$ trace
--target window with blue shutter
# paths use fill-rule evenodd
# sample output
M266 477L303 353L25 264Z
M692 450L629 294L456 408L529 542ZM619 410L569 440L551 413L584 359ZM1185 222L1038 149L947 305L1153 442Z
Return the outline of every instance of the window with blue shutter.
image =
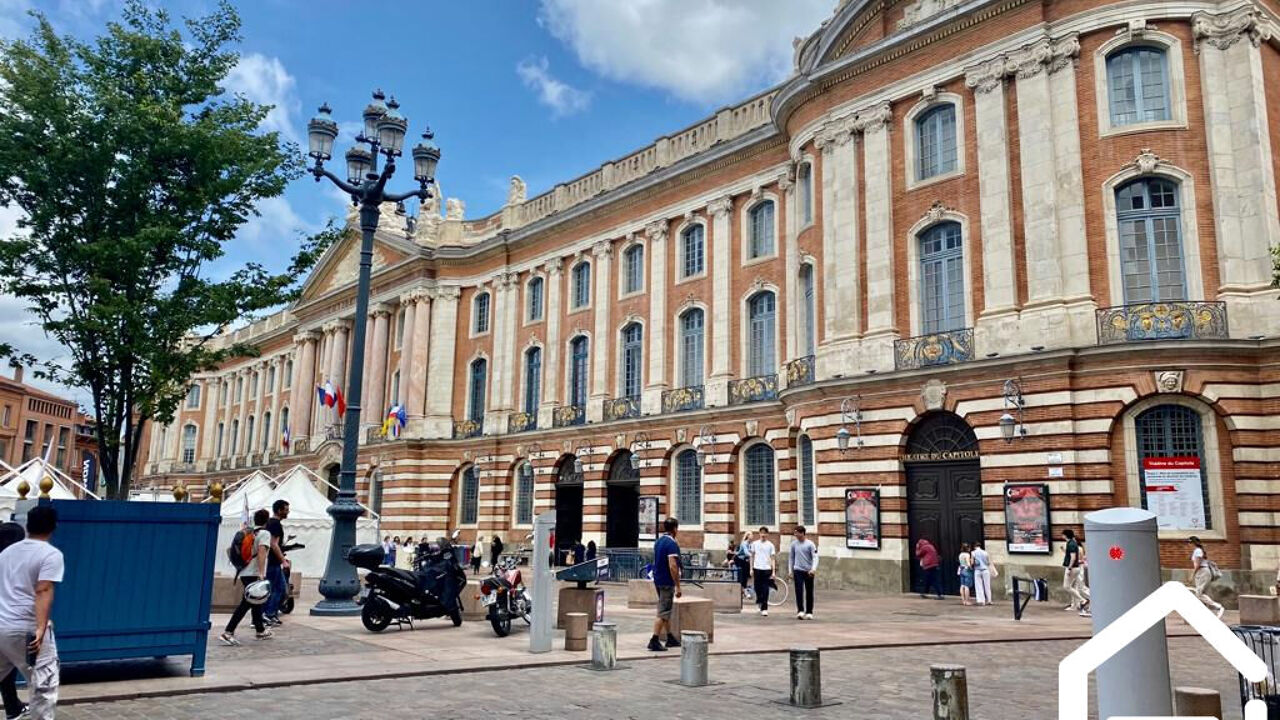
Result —
M933 108L925 112L916 119L917 158L917 179L921 180L955 171L957 165L956 109L954 104L944 104Z
M479 358L472 362L470 370L470 380L469 397L470 401L469 420L479 423L483 422L485 411L485 404L487 377L487 360Z
M543 302L544 282L542 278L539 277L531 279L527 286L527 317L529 321L534 321L541 320L543 316Z
M622 394L626 397L638 397L641 391L642 355L642 326L638 323L630 323L622 330Z
M748 304L749 331L748 376L753 377L776 373L775 349L776 329L776 299L774 293L767 291L761 291L749 299Z
M524 402L524 412L530 414L536 413L540 402L540 392L542 365L542 348L535 347L530 349L526 352L525 369Z
M571 343L571 357L569 390L570 394L569 401L570 405L581 407L585 406L587 397L588 351L588 339L584 336L577 336Z
M752 259L774 254L774 203L770 201L763 201L752 208L749 212L749 254Z
M703 385L704 373L704 312L698 308L691 308L681 315L681 387L695 387Z
M582 262L575 266L572 271L572 307L577 308L585 307L590 304L591 296L591 281L590 276L591 266L589 262Z
M1181 227L1181 213L1178 188L1174 182L1160 178L1141 178L1117 189L1117 218L1120 242L1120 260L1124 285L1124 300L1125 304L1183 300L1187 298Z
M1171 114L1166 51L1160 48L1148 46L1137 46L1122 49L1108 56L1106 63L1110 116L1113 127L1170 120Z
M640 292L643 288L644 252L643 245L634 245L626 250L624 254L624 294Z
M802 355L809 356L816 354L816 295L814 279L814 267L807 263L801 266L800 275L800 284L803 297L803 324L804 336L802 348Z
M676 508L677 516L683 525L696 525L701 523L702 499L702 472L697 460L697 452L692 449L685 449L676 456L676 493L677 503Z
M474 318L473 326L475 334L481 334L489 331L490 314L490 295L486 292L482 292L476 296L474 304L473 318Z
M682 233L682 277L690 277L700 275L705 271L705 230L703 225L697 223L685 229Z
M948 222L932 226L920 236L920 293L922 328L923 335L961 329L965 326L963 255L961 227L959 223Z
M744 454L745 458L745 522L750 529L762 526L771 526L775 524L775 499L776 493L774 469L774 452L768 444L761 442L749 447Z

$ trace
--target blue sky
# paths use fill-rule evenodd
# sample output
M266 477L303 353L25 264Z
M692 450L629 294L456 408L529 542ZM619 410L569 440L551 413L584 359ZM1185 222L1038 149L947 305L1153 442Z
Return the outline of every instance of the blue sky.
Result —
M429 123L443 152L438 177L444 195L465 201L467 218L482 217L501 208L511 174L520 175L535 195L688 125L785 78L791 67L793 37L811 32L831 13L835 0L488 0L396 2L392 0L246 0L233 2L243 20L242 60L226 86L277 108L264 124L304 143L306 122L321 102L329 102L338 121L354 125L375 86L397 96L414 138ZM224 271L251 259L280 268L289 256L296 231L317 230L327 218L344 214L343 200L332 188L305 178L294 183L281 198L265 202L217 269ZM0 37L18 37L29 29L28 8L46 13L60 31L88 39L100 33L108 19L118 17L120 0L0 0ZM0 297L0 338L44 357L56 357L60 350L54 342L33 343L16 299ZM176 16L201 15L214 6L212 0L155 1ZM0 207L0 235L12 230L13 214ZM338 139L336 156L352 144L348 132ZM412 182L405 174L396 186L406 190Z

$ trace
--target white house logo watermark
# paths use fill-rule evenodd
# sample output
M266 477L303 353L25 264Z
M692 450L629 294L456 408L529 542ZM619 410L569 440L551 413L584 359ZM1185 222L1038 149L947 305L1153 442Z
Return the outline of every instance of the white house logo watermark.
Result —
M1087 720L1089 675L1110 658L1172 612L1176 612L1250 683L1258 683L1267 679L1268 671L1264 662L1180 582L1168 582L1129 610L1064 659L1059 666L1059 720ZM1254 698L1244 705L1244 720L1267 720L1267 712L1264 700ZM1153 717L1131 718L1110 717L1101 720L1166 720Z

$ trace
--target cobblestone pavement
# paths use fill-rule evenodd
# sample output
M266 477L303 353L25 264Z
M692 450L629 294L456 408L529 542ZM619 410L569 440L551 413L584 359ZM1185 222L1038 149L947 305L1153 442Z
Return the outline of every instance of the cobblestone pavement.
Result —
M1047 720L1056 716L1056 663L1078 645L1079 641L1035 641L828 651L821 657L824 700L840 703L800 713L784 705L788 690L787 655L776 653L711 657L710 678L723 684L702 688L684 688L671 682L679 677L679 655L627 662L624 669L611 673L593 673L582 666L538 668L325 684L71 705L59 710L63 720L131 718L194 720L269 718L319 720L343 718L430 718L434 720L517 718L521 720L640 720L682 718L857 720L913 720L930 717L929 664L942 662L963 664L968 668L970 700L974 720ZM1240 718L1237 677L1199 638L1172 638L1169 643L1175 685L1194 685L1219 690L1224 702L1224 718Z

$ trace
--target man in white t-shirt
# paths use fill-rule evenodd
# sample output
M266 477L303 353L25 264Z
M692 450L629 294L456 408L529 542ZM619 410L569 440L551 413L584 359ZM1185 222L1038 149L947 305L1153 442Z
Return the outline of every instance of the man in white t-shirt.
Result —
M15 543L0 553L0 677L6 676L13 667L19 668L30 683L29 719L50 720L54 717L59 685L59 664L50 617L54 596L54 584L63 581L64 562L62 553L48 542L57 525L57 513L51 506L43 505L31 509L27 514L27 539Z
M758 538L751 544L751 565L757 604L761 616L768 616L768 598L771 587L772 578L776 568L776 547L769 539L768 528L762 526L759 531Z

